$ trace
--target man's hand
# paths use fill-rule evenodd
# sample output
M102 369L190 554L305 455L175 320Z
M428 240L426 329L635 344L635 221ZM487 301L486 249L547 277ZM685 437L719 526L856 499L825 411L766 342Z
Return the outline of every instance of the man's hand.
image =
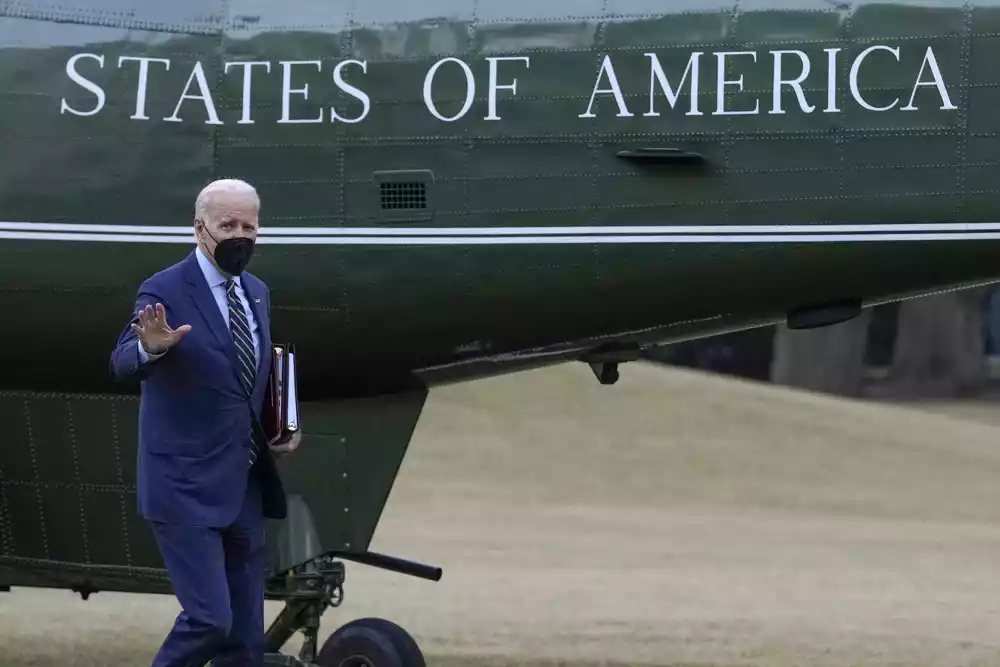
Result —
M301 438L301 432L297 431L290 436L290 438L279 443L271 444L270 447L271 452L277 457L281 457L290 453L298 448Z
M191 326L186 324L172 330L167 322L164 308L161 303L157 303L155 307L147 305L145 309L140 311L138 324L132 324L131 328L136 332L143 347L147 353L157 355L165 352L175 344L187 333L191 330Z

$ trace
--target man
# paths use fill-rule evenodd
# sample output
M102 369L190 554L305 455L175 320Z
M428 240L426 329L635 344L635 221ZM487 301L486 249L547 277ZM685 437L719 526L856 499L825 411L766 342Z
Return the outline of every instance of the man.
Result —
M152 663L154 667L199 667L211 660L213 665L261 665L263 656L264 518L285 518L285 497L272 455L283 455L298 446L298 435L285 444L270 446L264 440L259 418L270 368L269 292L265 283L246 271L258 232L259 197L251 185L235 179L211 182L196 198L194 215L195 249L183 260L149 277L139 287L134 314L111 355L111 368L116 379L141 379L137 481L139 513L150 523L182 610Z

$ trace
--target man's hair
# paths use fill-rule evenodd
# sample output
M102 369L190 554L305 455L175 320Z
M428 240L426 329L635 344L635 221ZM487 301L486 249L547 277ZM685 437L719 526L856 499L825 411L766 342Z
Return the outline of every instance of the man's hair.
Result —
M234 194L243 195L253 200L259 208L260 199L256 189L247 182L237 179L220 179L213 182L204 187L196 198L195 207L195 219L200 219L207 222L210 218L209 211L217 195L222 194Z

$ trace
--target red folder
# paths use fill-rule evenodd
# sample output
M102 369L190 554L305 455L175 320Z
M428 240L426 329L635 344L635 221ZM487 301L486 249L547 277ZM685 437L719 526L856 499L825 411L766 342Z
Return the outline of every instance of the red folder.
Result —
M295 363L296 357L294 345L290 344L275 344L272 349L270 372L263 405L261 423L269 444L280 443L288 438L299 429L299 415L297 395L297 376Z

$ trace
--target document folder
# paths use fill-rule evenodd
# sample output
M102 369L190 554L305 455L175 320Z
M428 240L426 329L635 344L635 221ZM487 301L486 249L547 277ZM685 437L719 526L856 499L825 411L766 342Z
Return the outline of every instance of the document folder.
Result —
M272 350L271 369L264 401L261 422L269 444L278 444L287 439L299 429L299 414L297 392L296 352L293 344L275 344Z

